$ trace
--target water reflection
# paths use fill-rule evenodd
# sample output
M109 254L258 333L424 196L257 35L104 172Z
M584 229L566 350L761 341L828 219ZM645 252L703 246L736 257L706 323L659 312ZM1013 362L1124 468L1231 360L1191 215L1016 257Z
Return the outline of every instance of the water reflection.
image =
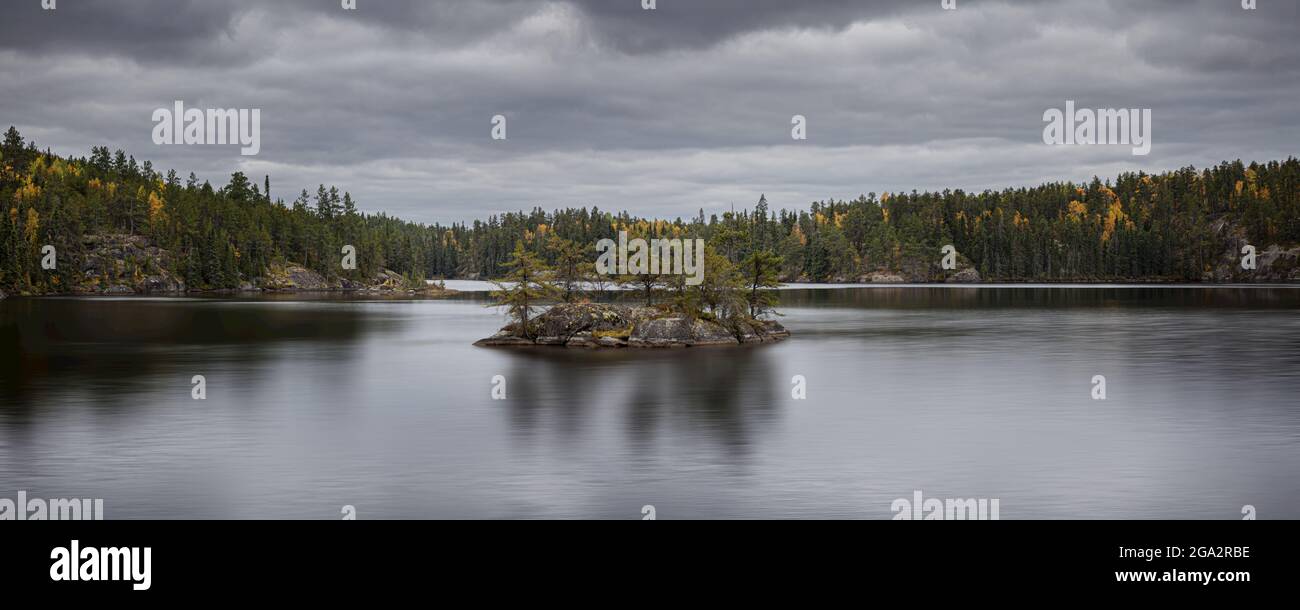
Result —
M365 517L640 517L640 506L654 503L660 517L890 517L889 502L922 488L929 497L1000 497L1003 518L1239 517L1240 504L1252 504L1271 517L1300 517L1300 399L1300 290L1245 288L890 287L782 291L783 321L796 335L778 345L672 350L485 349L469 345L501 325L501 314L475 293L445 302L316 297L305 299L12 299L0 302L0 494L21 489L51 497L103 497L110 517L335 518L341 504L357 505ZM1107 375L1110 396L1104 402L1089 399L1093 374ZM191 375L208 377L209 400L190 400ZM807 377L808 400L791 399L791 376ZM494 375L507 378L508 401L490 397Z
M560 432L574 435L587 423L590 410L602 409L627 415L623 428L634 447L651 445L657 436L682 431L706 432L719 446L736 455L744 454L754 433L772 422L774 412L788 392L772 374L771 359L779 357L779 346L748 346L739 348L712 348L649 351L627 350L609 352L580 350L508 350L510 391L527 399L509 402L514 432L526 438L538 434L538 421L561 421Z
M346 360L355 356L348 346L367 333L401 332L401 321L367 315L356 309L289 303L274 304L244 301L124 299L16 299L0 307L0 403L12 423L28 422L31 409L43 409L47 415L60 407L59 395L73 391L94 407L106 411L132 408L137 402L141 381L160 377L188 380L196 373L235 367L245 369L251 377L239 381L255 385L284 342L307 341L322 344L321 358Z

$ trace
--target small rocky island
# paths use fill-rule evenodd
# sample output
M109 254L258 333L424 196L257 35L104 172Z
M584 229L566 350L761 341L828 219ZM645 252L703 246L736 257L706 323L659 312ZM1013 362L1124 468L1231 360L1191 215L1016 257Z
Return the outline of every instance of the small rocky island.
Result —
M747 320L724 323L705 317L692 318L653 307L595 303L562 303L553 306L529 322L527 332L523 332L518 322L511 323L492 336L475 342L476 346L557 346L591 348L667 348L776 342L789 337L790 333L778 322L770 320Z
M504 308L511 321L492 336L475 342L475 346L558 346L580 348L665 348L770 343L788 338L791 334L770 316L775 315L777 274L782 259L765 251L755 251L738 266L709 247L705 253L706 265L701 265L702 274L692 282L680 273L648 271L629 265L629 273L615 277L620 300L636 301L639 305L604 303L609 294L600 288L590 291L584 288L598 281L579 246L559 242L553 265L519 241L505 266L511 272L496 284L495 305Z

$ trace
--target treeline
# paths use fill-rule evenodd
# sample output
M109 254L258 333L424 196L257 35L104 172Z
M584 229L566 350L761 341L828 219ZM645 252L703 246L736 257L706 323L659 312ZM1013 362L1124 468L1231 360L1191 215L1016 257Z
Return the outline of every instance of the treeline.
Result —
M414 278L502 278L518 243L552 266L561 254L549 246L554 236L579 245L593 261L595 242L624 230L643 237L698 237L737 267L759 251L780 259L783 280L854 280L875 272L901 273L912 279L942 279L939 249L949 243L987 281L1201 280L1224 255L1232 231L1256 246L1300 243L1300 160L1260 163L1227 162L1201 171L1189 168L1158 174L1127 173L1106 181L1050 183L1034 187L972 193L961 191L867 194L856 199L813 202L806 211L771 211L764 197L750 210L671 220L653 220L587 208L507 213L468 223L426 225L359 211L351 195L332 186L272 199L270 178L254 179L237 172L220 188L170 171L162 173L124 153L96 146L88 158L62 158L40 150L10 127L0 148L0 276L0 287L18 291L57 292L78 281L84 234L140 234L174 255L174 272L193 288L232 288L263 275L272 263L296 262L328 276L363 280L385 267ZM343 244L357 248L357 270L344 272L338 265ZM41 250L46 244L58 248L58 270L41 269Z

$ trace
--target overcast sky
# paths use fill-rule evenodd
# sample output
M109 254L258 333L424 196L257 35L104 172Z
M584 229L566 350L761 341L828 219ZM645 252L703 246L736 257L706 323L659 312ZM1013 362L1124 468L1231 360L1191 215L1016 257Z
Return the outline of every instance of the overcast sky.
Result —
M100 144L224 185L232 171L271 176L273 195L285 199L323 182L351 192L362 209L427 222L473 219L508 210L592 205L649 216L674 217L752 205L763 192L773 207L800 208L815 200L887 191L959 188L974 190L1216 163L1224 159L1271 160L1299 154L1300 22L1297 0L1258 0L1256 11L1242 10L1240 0L957 0L957 10L942 11L939 0L657 0L657 10L642 10L640 0L357 0L357 11L344 11L339 0L57 0L56 10L41 10L41 0L5 0L0 7L0 120L58 153L82 156ZM1151 108L1154 142L1149 156L1133 156L1129 146L1049 147L1042 142L1043 113L1069 99L1086 108ZM179 100L194 108L261 108L261 152L241 157L236 146L157 146L152 141L152 112ZM791 140L791 116L807 116L808 140ZM508 140L491 140L492 116L507 116Z

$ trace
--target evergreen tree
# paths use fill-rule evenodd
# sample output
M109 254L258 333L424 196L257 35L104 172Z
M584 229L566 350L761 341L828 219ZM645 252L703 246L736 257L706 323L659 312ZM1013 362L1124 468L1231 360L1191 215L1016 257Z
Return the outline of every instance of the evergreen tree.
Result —
M741 273L747 288L746 301L748 305L750 318L757 318L773 309L777 302L777 296L772 289L780 287L779 274L783 261L781 257L767 250L758 250L749 255L741 265Z
M523 242L519 241L504 266L508 271L503 281L493 282L498 289L492 295L497 301L496 305L505 307L509 316L516 321L515 331L517 336L531 339L534 335L531 327L532 313L543 301L557 297L556 291L546 280L550 269L537 255L525 249Z
M582 285L589 277L587 270L589 256L584 252L582 247L570 240L564 239L556 235L552 235L547 245L549 253L554 257L552 280L559 294L559 298L565 302L573 302L582 296Z

